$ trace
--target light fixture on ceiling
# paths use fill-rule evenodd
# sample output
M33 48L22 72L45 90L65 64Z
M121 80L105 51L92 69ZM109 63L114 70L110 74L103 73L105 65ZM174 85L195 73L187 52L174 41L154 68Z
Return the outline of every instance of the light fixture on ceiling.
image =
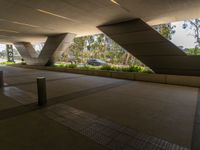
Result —
M40 9L37 9L37 11L42 13L50 15L56 17L60 18L71 21L72 22L78 22L70 18L57 14L44 10Z
M14 38L12 36L2 35L0 33L0 37L5 38Z
M4 29L0 29L0 32L4 32L15 33L20 33L17 31Z
M113 0L110 0L111 2L119 6L121 5L117 2L118 1Z
M120 3L115 0L110 0L110 2L114 3L116 5L120 8L129 13L130 11L126 8L120 4Z
M0 21L5 22L11 23L14 24L26 26L34 28L36 28L40 27L40 26L29 24L21 22L15 21L13 21L9 20L0 18ZM7 31L9 31L8 29ZM11 31L11 30L10 29L10 31ZM17 31L16 30L16 32L17 32Z
M39 26L25 23L14 21L12 23L16 24L30 27L34 28L38 28Z

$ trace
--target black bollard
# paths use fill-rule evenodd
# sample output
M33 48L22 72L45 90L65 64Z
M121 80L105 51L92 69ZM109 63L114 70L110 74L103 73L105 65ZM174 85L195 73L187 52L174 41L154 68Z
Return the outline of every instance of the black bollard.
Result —
M38 77L37 79L37 83L38 97L38 104L39 106L43 106L46 105L47 101L46 86L46 81L45 77Z
M4 84L3 73L3 71L0 71L0 88L3 88Z

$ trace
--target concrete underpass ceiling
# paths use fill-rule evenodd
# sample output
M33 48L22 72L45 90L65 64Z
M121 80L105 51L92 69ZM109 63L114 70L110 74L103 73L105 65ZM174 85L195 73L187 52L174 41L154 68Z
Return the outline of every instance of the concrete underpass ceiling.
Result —
M118 0L111 2L113 0L42 0L0 0L0 42L15 42L20 41L35 42L44 41L48 35L63 33L67 33L68 32L77 34L79 36L100 33L100 31L95 27L105 24L115 22L119 22L128 20L136 18L140 18L151 25L159 24L163 23L200 17L200 0Z

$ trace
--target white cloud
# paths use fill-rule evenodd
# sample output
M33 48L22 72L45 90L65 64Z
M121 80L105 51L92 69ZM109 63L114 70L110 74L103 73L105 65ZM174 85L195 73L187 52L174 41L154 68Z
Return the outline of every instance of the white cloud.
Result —
M6 48L5 44L0 44L0 51L7 49Z
M182 27L183 21L179 22L175 22L171 24L176 26L175 31L176 29L176 33L172 36L172 40L171 40L175 45L179 46L183 46L185 48L194 48L195 46L195 41L194 37L191 36L192 32L192 30L187 28L188 29L183 29Z

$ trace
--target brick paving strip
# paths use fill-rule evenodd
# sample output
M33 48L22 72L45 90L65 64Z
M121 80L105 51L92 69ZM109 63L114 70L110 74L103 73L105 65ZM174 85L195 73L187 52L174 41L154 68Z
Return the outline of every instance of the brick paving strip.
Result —
M36 102L37 98L37 96L29 92L26 92L18 88L14 87L5 87L3 90L4 95L13 99L22 104L26 104L24 105Z
M139 133L130 128L124 127L105 119L98 117L94 115L74 108L67 105L68 104L61 103L59 104L53 105L43 110L46 116L51 119L79 133L108 148L108 149L115 150L190 150L188 149L159 138Z

